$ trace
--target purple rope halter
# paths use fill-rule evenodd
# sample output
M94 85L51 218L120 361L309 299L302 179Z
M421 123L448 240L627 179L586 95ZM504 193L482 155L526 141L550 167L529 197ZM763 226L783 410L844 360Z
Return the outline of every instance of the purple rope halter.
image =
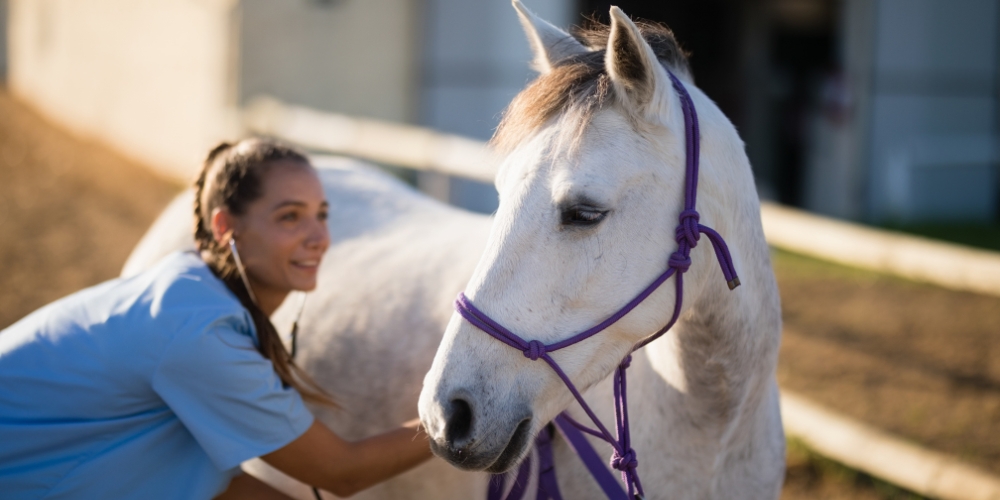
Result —
M686 89L673 74L668 72L673 86L680 98L685 124L686 150L685 208L680 214L675 233L678 248L668 259L668 268L625 306L597 325L570 338L547 345L537 340L527 341L505 328L474 306L464 293L460 293L455 303L456 311L473 325L500 341L523 352L524 356L532 360L540 359L547 363L562 380L598 429L591 429L573 419L564 412L556 420L563 419L581 431L606 441L614 448L610 463L611 467L621 472L622 479L627 486L629 498L644 498L644 492L637 473L638 462L636 453L631 446L628 415L626 373L631 361L631 353L623 359L614 373L614 388L617 434L614 438L596 416L567 375L549 354L554 351L576 344L608 328L635 308L672 276L676 276L676 294L673 314L664 327L634 346L632 353L660 337L673 326L679 315L683 298L683 274L691 265L690 251L696 246L701 234L707 235L713 246L724 276L731 290L740 285L727 245L717 232L699 223L699 215L695 208L697 190L700 142L700 133L694 105Z

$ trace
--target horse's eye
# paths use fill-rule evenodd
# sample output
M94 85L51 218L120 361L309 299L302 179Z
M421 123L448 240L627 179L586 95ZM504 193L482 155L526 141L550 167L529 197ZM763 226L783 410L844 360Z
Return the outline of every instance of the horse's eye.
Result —
M588 206L575 206L563 210L561 214L561 223L565 226L593 226L600 222L605 218L607 211Z

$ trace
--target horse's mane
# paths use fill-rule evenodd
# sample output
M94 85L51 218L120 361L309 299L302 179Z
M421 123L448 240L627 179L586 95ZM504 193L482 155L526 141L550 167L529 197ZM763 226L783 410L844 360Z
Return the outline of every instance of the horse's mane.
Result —
M572 109L583 118L583 123L608 102L613 102L614 91L605 68L605 54L611 27L591 19L586 25L572 29L572 36L591 51L586 53L572 56L554 62L554 67L549 73L541 75L515 97L506 110L490 144L500 152L508 152L518 143L555 116ZM662 64L683 78L690 80L690 71L687 58L688 54L680 48L671 30L664 25L645 21L637 21L636 25Z

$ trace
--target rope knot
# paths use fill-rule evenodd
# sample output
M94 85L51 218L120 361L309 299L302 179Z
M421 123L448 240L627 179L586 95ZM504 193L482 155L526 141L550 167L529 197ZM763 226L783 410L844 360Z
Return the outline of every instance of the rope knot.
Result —
M676 269L680 273L687 272L692 263L690 256L686 255L680 251L672 253L668 261L668 266Z
M546 352L546 348L544 344L537 340L532 340L528 342L528 348L523 351L524 356L532 360L533 361L544 355Z
M697 244L700 238L700 232L699 227L700 215L696 210L690 209L682 211L679 217L679 223L675 231L675 239L678 244L687 243L688 248L694 248Z
M613 453L610 464L613 469L624 472L637 469L638 463L634 449L627 449L624 454L620 454L616 451Z
M629 355L624 358L621 362L619 366L621 369L625 369L629 368L632 360L632 357L630 353Z

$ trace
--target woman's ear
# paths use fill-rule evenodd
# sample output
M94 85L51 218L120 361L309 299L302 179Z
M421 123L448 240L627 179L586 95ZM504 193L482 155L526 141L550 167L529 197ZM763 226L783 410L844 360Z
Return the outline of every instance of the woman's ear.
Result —
M226 244L228 240L234 233L236 221L231 212L222 208L215 208L212 212L210 221L213 238L217 243Z

